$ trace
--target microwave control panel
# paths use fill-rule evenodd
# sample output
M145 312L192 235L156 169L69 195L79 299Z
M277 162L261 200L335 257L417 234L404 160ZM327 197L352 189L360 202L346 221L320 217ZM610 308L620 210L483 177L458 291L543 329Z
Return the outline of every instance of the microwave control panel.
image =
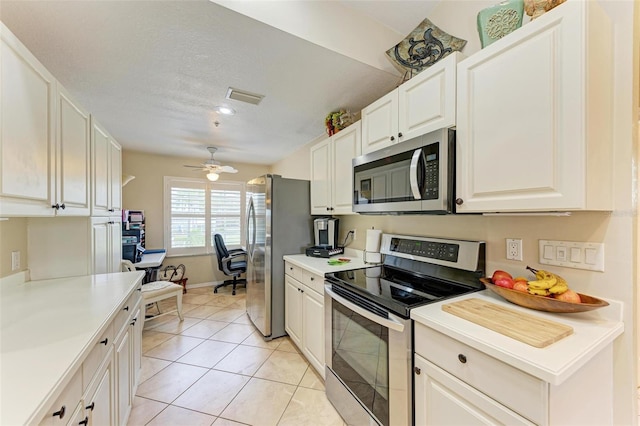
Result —
M439 195L439 147L440 143L436 142L422 148L425 165L424 173L424 195L423 199L438 199Z

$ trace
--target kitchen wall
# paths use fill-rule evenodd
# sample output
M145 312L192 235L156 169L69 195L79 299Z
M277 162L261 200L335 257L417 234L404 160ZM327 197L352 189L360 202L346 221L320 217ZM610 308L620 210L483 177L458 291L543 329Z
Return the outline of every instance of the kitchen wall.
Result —
M611 212L579 212L567 217L458 215L448 216L370 216L356 215L340 216L340 241L344 239L349 229L356 229L357 239L348 245L353 248L364 249L366 230L373 227L388 233L482 240L487 242L487 270L504 269L518 275L524 274L527 264L538 268L538 239L599 242L605 243L605 272L593 272L557 267L551 268L568 279L572 287L579 292L624 302L625 333L614 344L615 367L614 378L615 424L630 424L635 421L636 404L637 330L635 310L636 300L638 245L637 185L634 159L638 158L638 135L633 123L637 125L638 111L634 106L638 104L638 46L633 47L633 1L605 1L601 3L615 24L614 117L614 192L615 210ZM469 41L462 53L468 56L481 49L475 23L477 12L483 8L495 4L494 0L441 2L428 17L443 30ZM506 238L523 238L523 262L506 260ZM286 175L288 165L294 158L288 158L273 166L273 172ZM517 169L517 165L496 164L507 172ZM298 155L294 162L304 162Z
M8 220L0 221L0 278L22 271L27 269L28 262L27 253L27 220L24 218L11 218ZM21 265L19 269L15 271L11 271L11 252L19 250L21 259L20 260Z
M208 155L204 149L202 158L181 158L124 150L122 159L123 175L132 175L136 177L123 188L123 208L130 210L144 210L145 214L146 240L146 248L164 248L163 182L164 176L205 178L205 173L183 167L184 164L197 165L208 159ZM165 259L164 265L173 265L184 264L187 269L188 284L193 284L224 280L229 278L218 271L216 255L202 255L200 256L173 257ZM228 163L238 169L238 174L223 173L220 180L245 182L257 176L271 172L269 167L260 165L239 163Z

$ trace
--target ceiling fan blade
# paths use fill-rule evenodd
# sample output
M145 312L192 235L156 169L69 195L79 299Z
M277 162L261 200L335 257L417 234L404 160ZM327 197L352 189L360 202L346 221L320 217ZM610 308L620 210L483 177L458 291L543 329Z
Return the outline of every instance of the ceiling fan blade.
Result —
M193 168L202 169L203 167L202 165L198 166L190 165L182 165L185 167L189 168Z
M239 171L231 166L221 166L220 168L220 172L232 173L236 173Z

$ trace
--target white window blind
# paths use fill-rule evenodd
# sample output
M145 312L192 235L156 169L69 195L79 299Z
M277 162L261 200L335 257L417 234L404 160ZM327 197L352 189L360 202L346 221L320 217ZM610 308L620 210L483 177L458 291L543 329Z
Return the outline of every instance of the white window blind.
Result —
M165 177L165 246L168 255L187 255L208 254L215 251L213 237L217 233L221 234L228 248L240 247L244 242L244 213L245 197L244 182L210 182L205 180Z

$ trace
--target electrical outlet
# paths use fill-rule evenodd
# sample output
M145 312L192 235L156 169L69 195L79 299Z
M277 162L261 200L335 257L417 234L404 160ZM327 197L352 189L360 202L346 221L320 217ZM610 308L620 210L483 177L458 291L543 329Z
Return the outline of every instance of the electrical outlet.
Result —
M521 261L523 260L522 245L522 239L506 239L506 258L509 260L514 260Z
M12 271L14 271L20 269L20 252L18 251L12 251L11 254L11 265Z

